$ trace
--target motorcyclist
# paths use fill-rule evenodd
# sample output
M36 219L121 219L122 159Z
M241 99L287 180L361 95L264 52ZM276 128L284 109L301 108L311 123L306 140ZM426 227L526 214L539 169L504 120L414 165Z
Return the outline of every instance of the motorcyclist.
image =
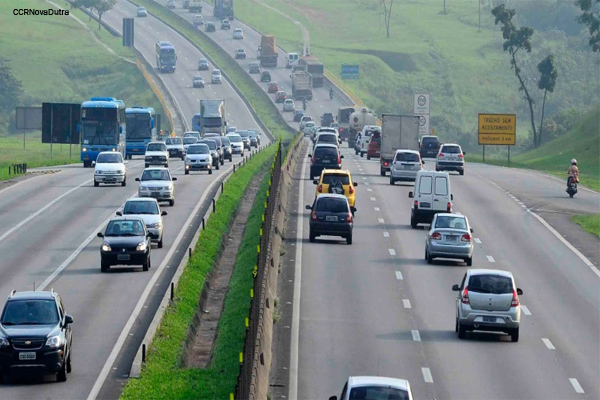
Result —
M334 95L333 88L330 88L329 94L330 100L333 100Z
M307 103L306 99L303 99L303 110L306 111L307 107Z
M576 158L571 160L571 165L568 170L567 173L569 175L567 181L567 189L569 188L572 180L575 180L576 183L580 182L579 181L579 170L577 166L577 162Z

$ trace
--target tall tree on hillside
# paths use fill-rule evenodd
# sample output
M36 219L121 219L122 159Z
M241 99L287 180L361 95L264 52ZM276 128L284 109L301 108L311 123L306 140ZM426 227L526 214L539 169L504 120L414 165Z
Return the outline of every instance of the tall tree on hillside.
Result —
M577 19L579 23L581 23L587 26L590 34L589 44L594 52L600 52L600 0L576 0L576 4L583 12Z
M384 21L386 28L387 34L387 38L390 38L390 21L392 13L392 8L394 1L395 0L381 0L381 3L384 9Z
M0 114L9 114L20 102L22 91L22 83L13 76L7 59L0 58L0 93L3 93L0 97Z
M113 8L116 4L116 0L97 0L95 5L94 6L98 14L99 30L101 29L101 25L102 15L107 11L108 11Z
M537 146L541 145L542 141L543 130L544 114L546 98L548 92L553 93L556 84L557 76L558 75L554 65L554 55L549 55L543 60L538 64L537 69L541 74L540 78L538 82L538 88L544 91L544 95L542 104L541 117L538 140Z

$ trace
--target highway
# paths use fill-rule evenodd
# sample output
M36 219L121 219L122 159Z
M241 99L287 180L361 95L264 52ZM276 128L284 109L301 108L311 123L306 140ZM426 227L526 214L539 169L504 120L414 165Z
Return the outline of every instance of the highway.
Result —
M296 268L301 268L298 332L297 355L297 386L290 387L289 398L306 399L326 398L339 394L347 377L354 375L380 375L408 379L418 399L594 399L600 397L600 302L600 275L578 257L524 207L486 179L488 166L469 165L465 176L451 173L454 210L466 214L473 228L476 245L472 268L510 269L524 294L520 298L523 308L520 342L514 343L500 333L467 333L467 340L459 340L454 330L455 306L452 285L460 282L467 268L462 262L436 260L429 266L424 259L425 229L412 230L409 226L412 183L389 185L389 177L380 177L378 162L358 157L345 146L343 163L358 183L353 245L349 246L336 238L322 237L312 244L308 240L308 212L303 207L314 199L315 186L308 177L309 158L304 162L298 206L301 221L297 236ZM521 191L532 175L504 169L499 176L512 173L512 181ZM562 183L550 181L548 191L556 194L564 190ZM582 201L598 202L598 193L582 193ZM425 169L434 169L434 160L426 160ZM293 359L289 371L294 371Z

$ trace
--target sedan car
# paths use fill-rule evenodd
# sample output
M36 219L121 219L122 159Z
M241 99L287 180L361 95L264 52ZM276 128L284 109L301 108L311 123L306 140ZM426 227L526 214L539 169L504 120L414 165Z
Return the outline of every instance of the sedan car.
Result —
M441 258L460 259L465 261L468 267L472 265L472 256L474 248L473 242L471 234L473 231L469 224L467 217L461 214L445 213L439 213L434 216L430 226L430 229L426 237L425 250L425 258L428 264L432 263L434 258Z
M246 53L244 49L242 48L237 48L235 52L235 58L238 59L246 59Z
M377 376L358 376L354 377L349 377L342 390L339 400L370 399L382 399L413 400L413 396L409 382L407 380L401 379ZM338 396L332 396L328 400L338 400Z
M275 81L271 81L268 86L268 93L275 93L280 90L279 87L278 83Z
M181 137L170 137L165 139L165 144L169 153L169 157L172 158L178 157L184 160L185 156L185 150L183 140Z
M224 158L228 159L231 163L232 159L232 154L233 154L231 145L230 140L228 137L222 136L221 138L223 154Z
M285 99L285 101L283 103L283 108L282 106L283 112L293 112L295 108L295 104L293 99Z
M12 291L7 300L1 313L0 326L0 382L8 373L21 373L27 375L34 371L56 374L57 382L66 382L67 374L72 372L72 329L73 317L68 314L64 314L65 308L60 296L53 289L49 291ZM13 397L6 394L2 397Z
M278 103L282 103L286 100L287 96L286 92L284 91L277 91L275 95L275 102Z
M250 144L251 147L255 147L256 149L259 145L260 147L260 132L256 130L249 130Z
M147 17L147 11L145 7L138 7L136 13L137 17Z
M132 217L133 216L141 218L144 222L148 231L151 235L151 239L157 243L158 248L163 248L163 218L161 217L168 215L167 211L161 211L157 200L153 198L130 198L124 205L121 211L117 211L115 215Z
M465 168L464 167L464 156L466 153L462 151L461 145L455 144L445 144L441 146L441 147L436 159L436 171L458 171L460 175L464 175Z
M214 84L221 84L222 82L222 75L220 69L214 69L211 74L211 83Z
M390 169L390 184L394 185L396 181L415 181L417 173L423 169L423 162L418 151L401 149L396 151Z
M231 29L231 25L229 20L227 19L223 19L221 22L221 29L223 30L227 30Z
M209 63L207 59L205 58L200 58L198 62L198 70L204 70L208 71L209 69Z
M252 74L260 74L261 72L260 63L258 62L251 62L249 66L249 73Z
M168 168L169 164L169 155L166 144L163 142L151 142L147 144L145 154L145 169L152 165L161 165Z
M263 82L271 82L271 75L269 71L262 71L260 81Z
M205 82L204 78L200 75L195 75L193 79L193 87L196 88L204 88L205 86Z
M124 160L122 154L119 152L106 151L108 152L102 152L98 154L95 165L94 180L94 186L98 187L100 183L111 184L121 184L121 186L126 186L126 168L125 164L129 162Z
M295 122L300 122L301 119L304 115L304 111L302 110L296 110L294 111L293 120Z
M240 40L244 39L244 34L242 29L240 28L235 28L233 32L233 39Z
M171 207L175 204L175 191L173 182L177 180L177 178L172 176L168 169L160 167L154 167L152 168L146 168L143 172L141 178L136 178L136 181L140 182L140 185L138 189L138 197L150 197L154 198L158 201L168 201Z
M350 206L347 197L341 194L320 194L315 199L313 205L307 205L305 209L312 210L309 225L309 241L314 242L316 237L324 235L329 236L340 236L346 239L348 245L352 244L353 219L353 215L356 209Z
M212 166L216 168L215 169L219 170L220 168L220 164L222 157L220 150L217 145L216 141L209 138L205 139L203 139L197 142L197 144L204 144L208 146L209 148L212 160Z
M186 155L185 164L185 175L187 175L192 171L199 170L203 170L208 171L208 174L212 174L213 161L210 149L207 144L201 143L197 143L190 146Z
M455 329L460 339L466 339L466 331L489 331L504 332L510 335L512 342L517 342L519 338L519 333L521 310L519 295L523 295L523 291L515 285L515 281L511 272L502 270L480 269L468 269L463 278L461 284L453 285L452 290L458 292L456 299L456 314Z
M144 221L138 217L130 217L121 216L112 219L107 225L105 233L98 232L98 237L103 238L103 242L101 246L101 272L108 272L112 265L142 265L143 271L148 271L151 266L151 235L147 230Z

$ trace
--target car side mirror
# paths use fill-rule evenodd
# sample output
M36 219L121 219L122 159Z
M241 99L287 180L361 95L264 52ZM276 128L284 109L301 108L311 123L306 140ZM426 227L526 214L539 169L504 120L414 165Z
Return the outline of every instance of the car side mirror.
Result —
M161 214L161 216L165 216L169 214L168 213L167 211L162 211Z
M517 295L523 295L523 293L522 289L518 288L517 289Z
M453 195L452 193L450 197L451 199L452 201L453 199Z
M328 399L331 400L337 400L337 396L332 396Z
M474 232L473 228L470 228L470 232L473 233L474 233Z
M463 151L463 156L467 154L467 153Z
M97 237L103 238L104 236L105 235L101 232L98 232L97 235Z
M318 180L313 180L313 184L316 184L314 185L318 184Z
M66 314L65 317L65 325L72 324L74 321L72 316L68 314Z
M140 178L135 178L135 182L136 181L140 182Z
M308 154L308 158L312 158L312 155L310 154Z
M452 287L452 291L459 291L460 289L458 285L459 284L454 284Z
M355 187L359 185L358 184L357 182L353 182L353 186Z
M408 196L409 198L413 198L414 196L413 192L411 191L409 191Z
M344 155L340 155L340 159L343 159L344 157Z
M121 211L117 211L116 214L118 216L122 216L122 212Z
M355 207L353 207L352 210L353 212L357 212L357 208Z
M177 177L172 177L172 181L176 181L177 179Z
M306 205L305 209L306 208L308 210L312 210L312 206L310 205Z

